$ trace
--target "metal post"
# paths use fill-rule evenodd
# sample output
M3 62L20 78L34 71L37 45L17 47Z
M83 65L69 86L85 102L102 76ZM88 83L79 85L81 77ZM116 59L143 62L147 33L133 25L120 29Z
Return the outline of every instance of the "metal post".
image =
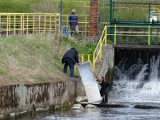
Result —
M38 18L39 16L39 26L38 24L39 28L39 34L41 30L40 27L41 29L41 15L39 14Z
M112 0L110 0L110 23L111 25L113 15L112 14L113 7L112 9L113 6L112 3Z
M46 33L46 15L44 15L44 33Z
M60 32L62 32L62 0L60 0Z
M35 30L34 32L35 28L34 30L35 24L35 18L34 20L35 15L32 15L33 27L32 31L33 29L32 33L34 34Z
M115 23L114 30L114 46L117 42L116 33L116 25Z
M87 35L87 16L85 16L85 29L84 34L85 32L85 38Z
M84 62L84 54L82 54L81 57L81 62Z
M27 13L27 35L29 32L29 15Z
M8 32L8 28L9 24L8 26L9 21L8 14L7 17L7 23L6 30L6 34L7 38L9 33Z
M107 26L105 26L105 46L107 43Z
M115 5L113 1L112 6L112 20L116 19L115 18Z
M100 60L102 57L102 39L100 39Z
M148 20L150 23L150 17L151 5L149 1L149 9L148 13L149 15Z
M88 56L88 61L90 61L90 53Z
M104 11L105 18L104 20L106 25L107 21L107 16L106 11L107 13L107 5L104 1L104 0L103 1L103 3L104 7L103 5L104 9L105 13Z
M24 24L25 20L24 14L23 13L22 20L22 24L23 22L22 27L22 33L24 33L24 26L25 22Z
M94 72L95 69L95 58L96 56L94 52L93 57L93 63L92 66Z
M151 45L151 37L152 31L151 30L151 26L149 24L148 31L148 45Z
M14 15L14 36L16 33L16 15Z

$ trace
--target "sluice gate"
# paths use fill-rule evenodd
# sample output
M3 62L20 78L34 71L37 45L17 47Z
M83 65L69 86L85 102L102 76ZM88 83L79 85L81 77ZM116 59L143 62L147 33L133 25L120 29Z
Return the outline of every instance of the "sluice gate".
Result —
M115 48L115 62L114 66L115 72L116 74L114 75L117 80L118 75L117 75L118 70L117 69L121 70L126 76L127 74L127 79L136 79L137 75L142 71L142 68L144 73L143 79L146 80L147 80L151 77L151 73L152 75L154 71L155 73L154 69L157 69L156 73L157 72L159 72L159 67L160 67L159 61L160 57L160 46L159 48L154 46L143 46L137 45L139 46L128 45L127 47L123 45L116 45ZM159 76L159 73L157 75L157 80Z
M160 92L159 94L160 86L160 48L157 46L149 46L133 45L120 45L120 44L114 46L114 53L115 51L114 58L114 68L113 80L113 84L112 89L109 96L110 102L117 103L122 102L133 103L137 104L138 103L159 103L160 99Z

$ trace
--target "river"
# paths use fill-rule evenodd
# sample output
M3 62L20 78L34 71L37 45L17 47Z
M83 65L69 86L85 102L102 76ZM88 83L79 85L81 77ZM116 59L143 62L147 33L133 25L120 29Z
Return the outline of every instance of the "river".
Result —
M159 120L160 118L160 114L159 116L160 110L158 109L138 109L131 107L127 107L125 108L92 108L76 109L78 110L72 109L71 110L64 112L57 112L51 115L49 115L45 117L43 115L41 116L37 116L35 120Z
M112 88L109 93L109 104L119 104L128 106L126 107L121 107L117 108L111 107L100 108L96 107L87 107L83 108L82 106L76 109L71 108L70 110L64 111L56 112L52 114L48 114L44 115L44 114L36 116L37 117L33 119L35 120L160 120L160 57L154 58L156 57L153 57L150 64L150 68L148 66L148 64L143 64L139 62L130 66L129 69L124 71L123 67L121 67L125 65L119 66L115 66L114 79ZM146 81L145 76L147 75L149 76L147 80ZM27 119L26 117L26 120L30 120L31 118ZM147 69L150 69L149 71L149 74ZM143 106L141 107L136 107L138 106ZM128 76L132 75L132 77ZM134 72L134 77L133 75Z

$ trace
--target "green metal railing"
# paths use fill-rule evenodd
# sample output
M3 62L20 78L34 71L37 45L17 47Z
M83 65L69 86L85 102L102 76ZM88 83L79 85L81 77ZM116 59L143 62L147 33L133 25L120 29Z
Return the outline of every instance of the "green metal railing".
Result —
M156 25L154 26L150 25L146 26L121 26L115 25L113 26L108 26L108 30L110 30L110 33L107 33L108 39L111 43L113 42L115 44L129 44L146 45L160 45L160 26Z
M102 58L103 46L107 45L105 44L110 44L114 45L119 44L123 44L128 45L126 44L135 45L149 45L147 46L156 45L160 45L160 26L151 26L153 25L145 26L127 26L111 25L113 26L107 25L109 26L105 26L102 33L98 43L93 54L81 54L81 62L89 61L91 62L93 71L95 71L96 67L96 62L97 64L98 60Z

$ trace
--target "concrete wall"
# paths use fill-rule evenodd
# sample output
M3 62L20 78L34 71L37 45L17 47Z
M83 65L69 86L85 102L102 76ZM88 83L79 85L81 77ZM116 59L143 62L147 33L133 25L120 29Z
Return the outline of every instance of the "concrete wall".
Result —
M0 86L0 115L4 115L12 113L16 113L24 111L30 111L41 108L47 108L50 106L60 106L67 103L68 104L75 102L77 96L85 96L85 91L80 79L75 78L75 79L68 80L64 82L57 82L47 83L27 84L12 85L4 86ZM108 71L109 68L113 69L114 61L114 49L111 45L107 45L104 49L103 53L104 55L102 66L99 73L99 76L105 76Z
M78 80L69 80L65 82L57 82L47 83L27 84L12 85L6 86L0 86L0 115L6 115L6 114L19 112L26 111L31 111L34 109L42 108L46 108L50 106L58 106L67 103L75 102L76 97L79 95L85 95L83 86L80 79Z
M98 76L103 77L101 76L106 77L106 75L109 69L113 69L114 65L114 50L113 46L108 44L108 45L105 46L103 50L103 57L104 55L103 60L102 66L99 72Z

